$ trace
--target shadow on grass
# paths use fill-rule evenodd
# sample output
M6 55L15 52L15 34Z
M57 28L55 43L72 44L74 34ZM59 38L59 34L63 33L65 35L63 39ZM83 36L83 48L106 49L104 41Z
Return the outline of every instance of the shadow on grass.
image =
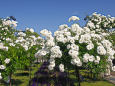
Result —
M17 73L14 75L18 77L19 76L29 76L29 73L25 72L21 73Z
M11 81L11 86L20 86L23 82L21 80L17 79L14 80L13 78ZM9 83L7 83L4 81L0 82L4 85L1 86L9 86Z
M31 80L29 84L29 86L37 86L41 85L39 86L43 85L47 86L51 86L52 83L53 85L54 86L75 86L74 83L75 79L74 81L71 79L67 77L62 77L60 76L56 77L42 76L40 77L35 77L32 79Z
M12 85L17 86L18 86L23 83L21 80L17 79L13 80L15 79L12 79Z

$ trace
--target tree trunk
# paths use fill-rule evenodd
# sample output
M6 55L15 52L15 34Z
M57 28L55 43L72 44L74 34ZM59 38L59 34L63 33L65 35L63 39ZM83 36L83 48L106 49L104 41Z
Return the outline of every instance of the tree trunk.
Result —
M43 56L42 58L42 64L43 62Z
M80 78L79 69L76 65L75 72L76 70L76 79L78 76L78 86L81 86L80 82Z
M92 68L90 71L91 75L91 79L93 79L93 77Z
M31 80L31 68L32 62L30 60L29 72L29 76Z
M67 69L67 75L68 79L67 77L68 81L68 85L66 86L70 86L69 75L69 69Z
M9 78L10 76L9 86L12 86L12 82L11 78L12 74L10 74Z

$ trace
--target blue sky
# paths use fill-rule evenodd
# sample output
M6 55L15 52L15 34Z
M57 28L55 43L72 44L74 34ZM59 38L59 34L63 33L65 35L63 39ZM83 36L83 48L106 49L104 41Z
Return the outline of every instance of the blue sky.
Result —
M34 28L36 32L40 33L40 30L45 29L51 30L53 32L57 30L59 25L62 24L68 24L68 18L74 15L80 17L81 20L79 21L80 25L84 25L85 22L83 20L86 15L89 15L93 13L94 12L100 13L106 15L110 14L111 16L115 16L115 8L114 3L115 5L115 0L0 0L0 17L4 18L8 16L13 16L17 19L18 23L18 27L16 28L24 30L27 27Z

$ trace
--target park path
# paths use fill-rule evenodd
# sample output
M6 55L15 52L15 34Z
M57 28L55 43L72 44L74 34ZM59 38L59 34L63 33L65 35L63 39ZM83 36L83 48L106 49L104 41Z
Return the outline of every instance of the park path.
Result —
M107 77L105 77L105 79L114 84L115 84L115 72L111 72L111 75Z
M67 84L68 80L69 80L70 84L70 86L74 86L72 81L70 79L68 79L67 75L67 73L65 72L54 71L56 72L52 71L51 73L48 69L48 62L44 62L35 74L34 76L35 77L31 79L29 86L45 86L43 85L48 86L52 86L51 83L55 84L53 85L56 86L67 86Z

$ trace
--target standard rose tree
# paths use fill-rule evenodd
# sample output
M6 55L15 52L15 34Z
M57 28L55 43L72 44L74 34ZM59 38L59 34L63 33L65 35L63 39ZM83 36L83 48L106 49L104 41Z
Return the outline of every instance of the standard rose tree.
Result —
M13 20L9 19L1 19L0 22L0 51L0 79L2 79L8 82L6 83L9 83L10 82L12 74L14 74L16 70L25 68L25 67L30 65L31 64L30 61L33 62L35 59L34 55L37 50L39 50L40 47L41 49L42 43L43 45L41 37L39 37L39 36L35 31L34 33L34 29L30 28L31 29L27 28L25 31L17 30L16 31L17 22ZM30 52L31 54L28 57L28 55Z
M90 28L91 29L95 29L100 30L101 29L110 31L108 30L111 30L113 28L115 28L115 17L111 17L110 15L106 16L99 14L97 14L96 12L94 13L90 16L87 16L86 19L87 21L86 26Z
M69 18L69 21L74 21L74 25L73 23L70 27L66 24L60 25L58 30L54 32L54 37L51 32L46 29L40 31L41 35L45 37L44 46L44 47L35 54L37 58L47 56L50 64L48 65L49 70L52 70L56 67L54 66L59 66L59 70L64 73L65 69L70 69L75 67L82 67L87 68L92 71L93 74L97 74L107 72L108 67L114 71L114 67L112 63L112 61L114 58L115 52L112 45L111 40L108 39L109 33L105 32L103 33L104 30L103 29L101 25L105 25L105 24L100 24L101 20L94 24L94 23L90 21L93 21L93 17L88 21L85 27L81 27L76 23L79 18L75 16L73 16ZM101 17L94 13L93 15L97 17L97 21L99 19L103 19L104 16ZM113 17L109 17L108 20L110 19L111 22L114 23L115 18ZM107 23L106 26L107 26L115 27L113 26L115 25L111 26L110 22L108 26ZM94 77L96 77L95 75ZM103 20L102 21L103 23Z
M106 75L109 75L111 70L115 71L115 67L112 62L114 58L115 54L115 52L113 44L115 44L114 39L114 34L115 32L113 31L115 27L115 17L100 15L102 14L93 13L93 14L85 19L87 21L85 26L81 27L78 23L79 17L74 16L70 17L68 21L73 23L70 27L66 24L64 24L60 25L58 30L54 32L54 36L51 31L49 31L46 29L40 31L41 37L31 28L26 28L24 31L16 29L17 23L16 19L7 18L5 19L0 19L0 79L2 79L8 82L8 83L11 82L11 78L12 74L14 74L16 70L20 69L24 69L27 67L31 68L32 63L34 63L36 59L45 59L49 61L48 69L51 70L58 67L61 72L66 72L67 70L76 69L76 73L80 73L78 71L80 67L83 68L90 70L92 74L96 77L95 75L102 73L106 73Z

